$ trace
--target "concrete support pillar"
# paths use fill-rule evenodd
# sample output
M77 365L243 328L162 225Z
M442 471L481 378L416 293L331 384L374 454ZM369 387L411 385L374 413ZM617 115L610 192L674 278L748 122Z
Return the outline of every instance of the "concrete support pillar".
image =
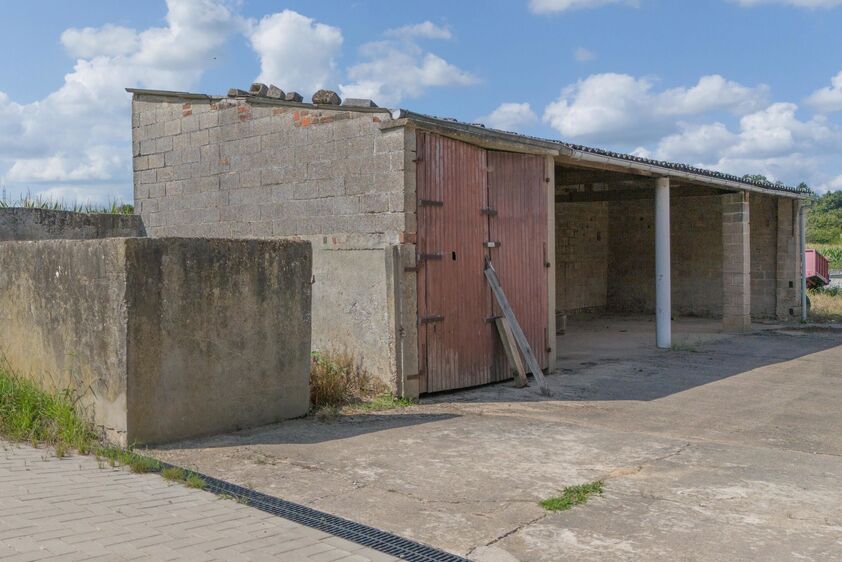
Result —
M800 298L800 280L801 262L799 255L798 201L790 198L778 198L777 231L776 293L776 318L781 321L792 321L800 318L801 303Z
M749 331L751 326L750 222L748 192L742 192L724 195L722 208L723 234L723 278L722 282L723 298L723 329L730 331Z
M670 178L657 178L656 183L655 212L655 243L656 265L656 344L658 348L666 349L671 347L671 282L670 241Z

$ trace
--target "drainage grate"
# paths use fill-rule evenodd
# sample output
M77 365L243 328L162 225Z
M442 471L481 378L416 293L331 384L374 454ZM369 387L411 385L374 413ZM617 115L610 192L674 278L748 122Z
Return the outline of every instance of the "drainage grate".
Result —
M209 476L191 470L206 482L205 490L218 494L223 494L231 496L244 504L279 517L284 518L308 527L314 528L410 562L469 562L468 559L386 532L333 515L271 496ZM160 462L162 468L175 467L167 463Z

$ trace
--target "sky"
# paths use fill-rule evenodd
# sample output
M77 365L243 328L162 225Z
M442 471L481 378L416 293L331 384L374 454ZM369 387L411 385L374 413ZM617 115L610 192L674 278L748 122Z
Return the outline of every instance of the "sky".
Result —
M78 202L132 201L130 96L125 87L183 90L219 95L257 80L300 92L308 99L317 88L335 89L343 97L371 98L382 107L406 109L529 134L738 174L760 174L793 186L803 181L818 192L842 189L842 0L502 0L398 2L394 0L298 1L264 0L148 0L141 2L43 0L5 4L0 31L0 174L8 201L26 194Z

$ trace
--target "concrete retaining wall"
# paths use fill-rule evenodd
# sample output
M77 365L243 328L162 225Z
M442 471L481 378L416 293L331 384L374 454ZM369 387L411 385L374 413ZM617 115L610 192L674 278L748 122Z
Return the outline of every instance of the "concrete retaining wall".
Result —
M159 442L268 423L305 414L309 408L310 286L312 259L309 243L289 241L115 238L105 240L17 242L0 242L0 346L12 369L55 389L74 388L95 420L114 439L122 443Z
M145 231L141 217L137 215L96 214L24 208L1 208L0 213L0 241L46 240L57 239L97 239L113 237L136 237L145 236Z

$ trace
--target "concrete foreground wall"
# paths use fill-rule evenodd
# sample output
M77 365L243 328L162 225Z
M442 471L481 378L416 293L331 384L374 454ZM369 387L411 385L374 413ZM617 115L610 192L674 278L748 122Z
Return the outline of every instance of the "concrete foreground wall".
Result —
M136 215L94 214L27 208L1 208L0 213L0 241L46 240L55 239L97 239L113 237L138 237L146 235L141 217Z
M19 374L32 378L53 390L73 389L80 396L80 404L110 436L125 441L127 430L127 367L126 238L82 241L0 242L0 350L11 368Z
M387 111L365 111L238 99L195 99L136 94L133 104L134 193L136 207L143 217L149 236L292 238L310 241L313 248L313 345L315 349L344 348L359 357L368 370L399 392L401 364L399 332L407 341L415 337L415 317L403 333L397 316L407 283L415 281L394 266L393 251L415 255L405 233L415 233L415 133L401 128L382 128L392 119Z
M12 369L53 389L71 388L81 396L82 403L110 438L124 444L157 442L269 423L305 414L309 408L310 286L312 259L309 243L296 241L114 238L105 240L17 242L0 242L0 347Z

